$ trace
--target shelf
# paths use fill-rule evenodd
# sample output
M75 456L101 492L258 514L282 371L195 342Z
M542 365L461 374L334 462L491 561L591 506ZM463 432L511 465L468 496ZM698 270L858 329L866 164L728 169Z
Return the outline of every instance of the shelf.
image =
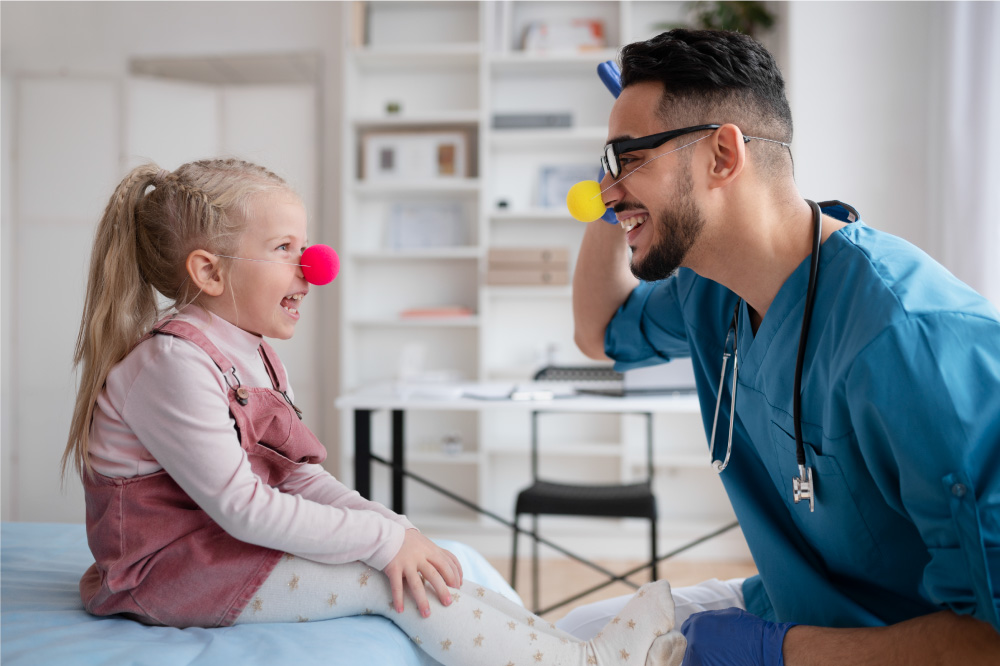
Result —
M607 134L607 127L582 127L523 129L492 129L490 141L492 147L496 150L571 146L579 147L575 144L593 144L598 151L605 145ZM599 152L595 156L595 177L598 171Z
M534 208L512 209L498 209L491 212L489 216L492 221L503 222L557 221L568 221L577 224L581 224L573 218L565 207L560 207L556 208Z
M453 194L478 193L481 186L480 180L473 178L456 178L452 179L426 180L398 182L372 182L360 180L355 180L352 189L356 194L371 196L391 194L418 194L422 193Z
M360 251L352 253L347 257L365 261L427 260L477 260L483 256L483 250L476 246L462 246L460 247L421 248L407 250L392 250L388 249L382 250Z
M483 288L488 296L500 298L521 299L545 299L570 297L572 293L572 285L546 286L502 286L484 285Z
M399 68L410 68L432 66L438 67L459 66L473 66L478 64L481 51L480 43L458 43L448 44L437 43L420 45L365 47L351 49L350 56L360 69Z
M450 316L446 317L414 317L410 318L394 317L368 318L354 318L349 320L350 325L359 327L376 328L474 328L479 326L480 322L479 316Z
M424 113L375 116L360 116L352 118L350 122L356 131L361 131L369 129L387 129L417 126L436 126L477 125L480 121L480 110L473 109L471 110L446 110Z
M603 49L590 51L561 51L535 52L513 51L501 54L489 54L488 62L495 73L539 73L546 74L567 69L578 70L585 67L592 67L596 68L597 64L610 60L616 60L618 56L618 49Z

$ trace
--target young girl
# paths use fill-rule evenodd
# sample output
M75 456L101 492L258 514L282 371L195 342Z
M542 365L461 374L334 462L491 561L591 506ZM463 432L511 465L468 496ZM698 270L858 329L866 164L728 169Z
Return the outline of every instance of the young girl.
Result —
M170 173L150 164L136 168L117 187L98 226L75 358L82 376L63 466L71 461L82 475L86 493L88 542L96 560L80 581L81 594L88 612L100 615L120 614L153 625L215 627L243 623L307 621L370 613L389 617L427 653L444 664L678 664L683 656L684 639L673 627L673 602L666 582L645 586L599 636L583 643L497 594L464 580L457 558L422 535L407 519L345 487L320 466L326 450L301 421L281 363L263 337L291 339L309 288L299 264L306 242L306 215L301 202L280 177L253 164L229 160L189 163ZM161 297L172 305L168 316L161 318ZM404 604L404 588L414 601Z

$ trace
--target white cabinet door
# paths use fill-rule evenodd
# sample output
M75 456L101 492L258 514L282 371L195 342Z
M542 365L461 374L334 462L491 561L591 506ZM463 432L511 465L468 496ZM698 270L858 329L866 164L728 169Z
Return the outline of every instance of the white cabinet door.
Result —
M12 373L11 404L4 404L4 418L12 420L12 442L5 442L12 467L9 486L4 486L4 515L5 519L82 522L84 515L82 488L71 476L62 490L58 464L64 448L75 397L75 378L71 369L73 349L81 315L93 231L119 175L121 111L119 81L110 79L58 78L19 78L14 87L15 125L12 132L16 148L12 241L15 245L9 275L13 278L12 302L3 301L4 318L12 322L12 353L4 361L4 374Z

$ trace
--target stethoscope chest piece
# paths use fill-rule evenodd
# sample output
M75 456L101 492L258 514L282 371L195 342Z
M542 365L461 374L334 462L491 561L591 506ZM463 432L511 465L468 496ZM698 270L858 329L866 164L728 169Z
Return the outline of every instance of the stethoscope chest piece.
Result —
M810 512L814 512L814 499L815 495L814 490L812 468L804 465L799 464L799 476L793 478L793 499L796 504L803 500L808 500Z

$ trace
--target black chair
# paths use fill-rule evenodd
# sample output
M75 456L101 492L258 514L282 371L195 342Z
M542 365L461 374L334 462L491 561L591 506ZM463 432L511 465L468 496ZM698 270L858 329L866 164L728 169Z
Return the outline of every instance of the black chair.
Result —
M518 493L515 508L511 572L511 585L516 587L518 542L521 531L532 538L533 611L537 614L550 611L584 595L577 595L544 609L539 608L539 592L538 553L539 549L538 516L551 515L647 519L650 523L650 560L647 566L651 569L651 580L657 580L657 505L652 489L653 470L652 413L645 413L647 420L647 479L636 483L605 485L563 483L539 479L538 412L531 412L531 466L532 484ZM622 376L609 368L605 373L586 366L577 374L571 372L577 368L545 368L535 375L535 380L550 380L555 377L562 381L572 381L574 377L583 377L583 383L616 381L613 375ZM565 554L606 575L612 580L618 580L637 588L635 584L576 554L560 549ZM529 533L519 527L521 514L532 515L532 528Z

